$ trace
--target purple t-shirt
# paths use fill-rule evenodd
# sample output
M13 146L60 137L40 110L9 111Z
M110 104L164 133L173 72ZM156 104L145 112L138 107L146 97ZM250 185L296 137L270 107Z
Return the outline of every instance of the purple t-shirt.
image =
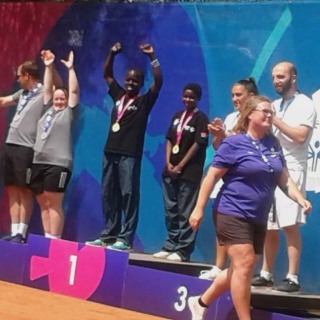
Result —
M266 223L270 209L273 200L274 192L285 163L281 147L276 139L272 136L267 136L260 140L254 140L246 134L238 134L227 137L221 144L218 149L212 162L212 166L219 168L229 168L223 179L224 183L216 199L213 204L213 210L223 214L231 215L251 220L256 223Z

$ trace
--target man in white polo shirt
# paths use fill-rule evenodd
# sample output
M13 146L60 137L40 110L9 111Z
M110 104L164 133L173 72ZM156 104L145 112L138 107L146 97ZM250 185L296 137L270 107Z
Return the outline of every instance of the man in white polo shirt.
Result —
M275 110L275 115L273 119L274 133L281 143L290 175L297 184L301 191L305 192L307 170L308 148L316 118L316 112L312 100L297 91L297 71L295 66L290 62L281 62L274 66L272 73L273 84L277 93L282 97L274 101L273 106ZM306 223L306 218L301 209L297 204L287 198L285 194L278 188L275 193L275 201L269 217L268 225L268 229L265 242L263 263L261 273L253 278L252 286L273 286L273 269L275 260L279 245L279 237L281 228L284 231L287 244L287 251L289 263L288 274L281 284L275 287L276 290L287 292L295 292L300 290L298 275L299 270L302 242L299 227Z

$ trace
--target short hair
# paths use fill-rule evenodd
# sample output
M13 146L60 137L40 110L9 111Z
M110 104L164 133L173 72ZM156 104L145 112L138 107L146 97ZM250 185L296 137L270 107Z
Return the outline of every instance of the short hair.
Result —
M201 100L202 94L202 89L200 85L196 83L189 83L183 88L183 92L187 91L185 90L189 90L191 91L195 94L199 101Z
M236 82L234 85L240 85L244 86L246 90L254 95L259 95L258 87L257 87L255 79L252 77L250 77L246 79L242 79Z
M22 63L19 67L21 68L21 73L24 74L28 73L31 77L38 81L40 80L40 72L38 67L35 61L31 61L26 61Z
M136 73L140 78L141 82L142 87L143 86L145 77L143 70L138 68L130 68L126 71L128 72L132 71Z
M286 64L288 66L290 74L292 75L296 75L297 77L298 73L296 66L291 62L289 61L282 61L280 62L279 62L274 65L272 69L273 69L277 66L281 64Z

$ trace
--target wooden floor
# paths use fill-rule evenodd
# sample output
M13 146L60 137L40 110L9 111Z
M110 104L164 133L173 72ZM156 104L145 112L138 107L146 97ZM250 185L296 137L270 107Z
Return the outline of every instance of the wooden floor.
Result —
M108 306L101 304L64 296L36 289L0 281L0 319L7 320L96 320L159 320L164 318L148 315Z

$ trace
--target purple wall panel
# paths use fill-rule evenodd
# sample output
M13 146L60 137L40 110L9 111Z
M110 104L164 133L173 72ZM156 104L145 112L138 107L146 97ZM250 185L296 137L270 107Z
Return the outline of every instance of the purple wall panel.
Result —
M94 301L113 305L120 306L127 264L128 264L128 253L124 253L107 250L101 247L86 246L78 243L62 240L50 240L40 236L30 235L28 243L28 251L26 257L26 266L23 279L23 284L29 286L82 299L89 299Z
M23 273L25 265L27 253L27 245L23 245L9 242L2 240L0 240L0 253L1 257L0 270L0 280L2 280L18 284L22 284L23 278Z
M192 318L187 306L187 297L201 294L208 286L210 282L193 277L184 275L134 266L128 266L122 307L137 311L160 316L172 319L183 320ZM211 320L237 320L238 318L232 304L230 293L225 293L211 305L206 319ZM296 320L300 318L257 310L252 310L252 318L262 320Z

